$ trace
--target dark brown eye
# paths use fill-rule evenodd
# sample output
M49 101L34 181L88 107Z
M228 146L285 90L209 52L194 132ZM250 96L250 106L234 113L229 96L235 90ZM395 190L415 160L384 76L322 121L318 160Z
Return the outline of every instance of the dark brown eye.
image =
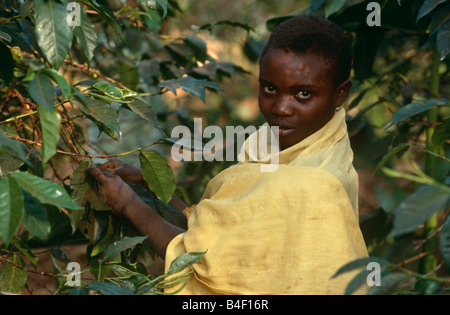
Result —
M297 96L295 97L302 99L308 99L310 97L311 93L307 91L301 91L295 95Z
M263 89L265 93L272 94L276 94L276 90L275 87L268 85L266 86L264 86Z

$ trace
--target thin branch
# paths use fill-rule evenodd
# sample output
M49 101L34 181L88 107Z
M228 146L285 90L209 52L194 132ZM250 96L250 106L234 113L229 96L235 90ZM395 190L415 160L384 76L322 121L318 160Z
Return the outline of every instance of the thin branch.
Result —
M30 270L26 268L20 266L13 262L8 259L7 259L2 256L0 256L0 262L8 263L17 268L24 271L31 273L38 274L44 276L48 276L56 278L64 278L67 276L65 275L56 275L54 274L41 271Z

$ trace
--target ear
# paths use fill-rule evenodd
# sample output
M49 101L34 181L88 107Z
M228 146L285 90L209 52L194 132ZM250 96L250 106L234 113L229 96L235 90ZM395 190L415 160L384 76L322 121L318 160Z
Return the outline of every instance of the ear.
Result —
M336 97L336 107L341 107L348 96L350 92L352 85L351 81L348 79L339 85L336 89L337 92Z

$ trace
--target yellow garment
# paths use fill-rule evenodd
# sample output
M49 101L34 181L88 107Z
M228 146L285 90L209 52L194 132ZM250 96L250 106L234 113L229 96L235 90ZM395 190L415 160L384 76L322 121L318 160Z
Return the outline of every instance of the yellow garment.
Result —
M358 183L357 174L352 165L353 154L349 142L345 120L345 110L336 113L331 121L321 129L301 142L279 153L279 165L275 172L260 172L261 161L252 162L247 160L255 148L244 145L242 152L247 159L223 171L213 178L207 186L203 197L188 218L188 231L175 237L168 246L166 254L166 271L175 257L187 252L207 252L198 263L190 266L195 271L180 294L343 294L348 282L355 274L345 274L330 280L331 276L343 265L355 259L367 256L367 250L358 223ZM258 137L258 131L249 137Z

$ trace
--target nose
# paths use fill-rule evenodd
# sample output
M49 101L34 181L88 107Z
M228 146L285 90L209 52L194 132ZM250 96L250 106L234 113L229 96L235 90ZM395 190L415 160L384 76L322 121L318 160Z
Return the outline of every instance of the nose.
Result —
M290 98L287 96L279 95L281 96L277 97L274 105L272 108L272 113L277 115L280 116L292 116L293 114L293 106L292 106Z

